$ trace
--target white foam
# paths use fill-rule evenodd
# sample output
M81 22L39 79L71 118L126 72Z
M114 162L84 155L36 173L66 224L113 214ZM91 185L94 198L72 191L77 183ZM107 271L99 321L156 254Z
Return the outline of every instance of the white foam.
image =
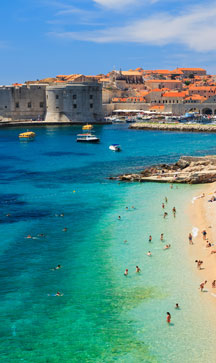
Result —
M193 227L192 230L192 235L194 238L197 237L199 229L197 227Z

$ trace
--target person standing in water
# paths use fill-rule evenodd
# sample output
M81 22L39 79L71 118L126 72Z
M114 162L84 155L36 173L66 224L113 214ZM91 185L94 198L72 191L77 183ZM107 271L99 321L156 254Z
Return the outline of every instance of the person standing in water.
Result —
M169 198L165 197L165 203L168 203L168 199Z
M167 313L167 317L166 320L169 325L171 322L171 315L168 311Z
M153 241L152 240L152 236L150 234L149 238L149 242Z
M165 207L165 204L163 202L162 204L162 209L166 208Z
M160 238L161 241L163 241L164 235L165 234L161 233Z
M138 274L141 270L137 265L136 267L136 271Z
M172 210L174 218L176 215L176 210L175 205Z
M128 269L126 269L124 273L125 276L129 275L128 274Z
M192 234L190 232L188 237L189 241L189 244L193 244L192 238Z

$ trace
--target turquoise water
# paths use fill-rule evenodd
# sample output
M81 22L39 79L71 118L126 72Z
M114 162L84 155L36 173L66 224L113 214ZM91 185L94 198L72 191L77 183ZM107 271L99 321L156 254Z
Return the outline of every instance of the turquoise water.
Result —
M80 131L79 127L35 128L37 136L34 142L24 143L18 140L17 135L22 129L2 129L0 133L0 163L1 183L0 188L1 260L0 353L2 362L151 362L215 362L214 333L214 324L210 322L212 311L206 298L197 288L200 282L193 273L194 263L189 257L187 236L192 227L184 212L186 204L201 191L198 186L179 186L171 190L168 185L156 184L122 184L106 179L110 175L141 170L145 165L176 160L182 154L204 155L216 153L216 134L172 133L128 130L126 126L111 126L96 127L96 132L101 138L100 145L85 145L76 143L76 134ZM112 143L121 143L122 153L113 153L107 147ZM168 196L168 218L164 221L161 204ZM166 311L172 312L172 326L166 326ZM175 205L177 209L177 218L173 218L171 209ZM167 242L173 246L165 252L163 246ZM141 274L135 274L135 265L140 265ZM59 263L63 266L61 270L51 271ZM177 301L182 309L176 312L174 307ZM159 239L162 232L166 238L163 244ZM129 268L129 275L124 277L125 268ZM60 297L53 296L58 291L64 294ZM150 233L153 238L152 243L147 242ZM24 238L30 234L36 238L30 239ZM146 255L151 249L152 257ZM62 231L67 226L67 232Z

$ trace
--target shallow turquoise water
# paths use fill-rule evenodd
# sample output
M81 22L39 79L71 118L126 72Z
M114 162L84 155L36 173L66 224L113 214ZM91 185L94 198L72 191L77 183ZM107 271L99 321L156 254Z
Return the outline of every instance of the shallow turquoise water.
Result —
M186 203L200 191L198 186L180 186L171 190L168 185L156 184L121 184L105 179L110 175L140 169L152 163L173 161L183 154L203 155L216 152L216 135L202 134L131 131L124 126L106 126L95 128L101 139L100 145L84 145L76 143L75 136L81 129L77 127L47 128L36 128L37 137L34 142L20 143L17 136L21 129L3 129L0 134L0 163L1 183L0 187L1 259L0 271L1 279L1 302L0 353L2 362L173 362L196 362L215 362L214 335L214 325L209 323L211 314L197 288L199 282L192 271L194 267L188 256L188 245L187 236L192 227L184 211ZM166 194L168 198L168 219L164 221L161 205ZM113 153L107 147L112 143L120 143L123 149L122 153ZM159 233L164 233L166 242L171 243L172 248L164 252ZM173 326L166 327L166 311L171 311ZM64 267L57 271L49 270L59 263ZM175 204L178 217L173 218L171 210ZM134 268L138 264L141 268L141 273L137 275ZM60 297L51 296L60 290L64 295ZM177 301L182 309L176 312L174 308ZM125 268L129 268L129 277L123 275ZM145 255L149 249L152 253L152 258ZM147 242L150 233L153 238L152 243ZM24 238L29 234L37 238L33 239ZM46 237L38 237L43 232ZM64 227L68 228L67 232L62 231ZM65 217L58 217L63 212Z

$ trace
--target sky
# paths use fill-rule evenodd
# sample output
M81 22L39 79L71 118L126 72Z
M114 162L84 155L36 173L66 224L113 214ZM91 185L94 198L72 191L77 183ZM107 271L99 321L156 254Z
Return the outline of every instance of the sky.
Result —
M203 67L211 74L216 74L216 0L54 0L9 0L1 1L0 44L0 84L8 84L51 77L61 74L69 74L78 73L92 75L104 73L105 74L114 69L126 70L141 67L145 69L174 69L178 67Z

